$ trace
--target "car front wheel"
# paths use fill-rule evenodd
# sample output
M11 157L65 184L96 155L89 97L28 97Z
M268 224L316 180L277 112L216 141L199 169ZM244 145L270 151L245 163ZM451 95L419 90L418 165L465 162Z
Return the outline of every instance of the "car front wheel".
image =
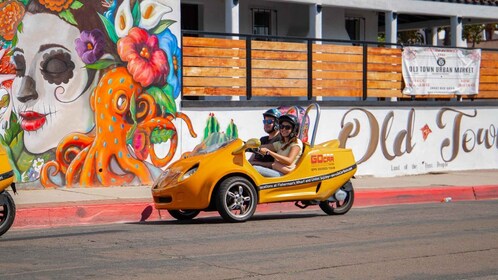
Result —
M217 210L222 217L229 222L244 222L251 218L256 209L258 198L257 192L253 184L243 177L229 177L221 183L215 198Z

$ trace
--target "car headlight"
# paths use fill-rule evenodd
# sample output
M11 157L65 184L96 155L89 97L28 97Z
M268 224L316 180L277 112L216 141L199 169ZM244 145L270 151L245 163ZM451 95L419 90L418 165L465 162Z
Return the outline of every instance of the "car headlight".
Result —
M194 166L187 171L180 177L179 182L183 181L187 179L193 175L198 169L199 165L198 164Z
M154 185L156 185L162 181L168 176L170 171L168 170L170 169L165 169L167 170L162 171L158 178L155 180Z
M154 182L153 185L153 189L163 188L166 182L167 177L169 176L170 171L171 170L167 169L163 171L162 172L159 176Z

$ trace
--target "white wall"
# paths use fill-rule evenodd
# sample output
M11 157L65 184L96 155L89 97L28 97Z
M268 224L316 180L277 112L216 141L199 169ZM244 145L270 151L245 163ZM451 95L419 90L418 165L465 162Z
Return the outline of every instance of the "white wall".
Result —
M241 33L250 34L252 33L251 28L252 23L251 12L252 8L266 9L277 10L277 24L278 36L287 36L306 37L309 29L309 24L308 5L306 5L295 3L280 3L264 1L259 1L239 1L240 9L240 27Z
M378 29L378 12L374 11L362 10L356 10L350 9L346 10L346 17L357 17L365 19L365 26L361 25L362 30L360 31L362 40L369 41L377 41ZM365 28L365 36L363 36L363 28Z
M269 9L277 11L277 31L279 36L308 37L310 33L309 20L309 4L295 3L272 2L255 0L239 0L240 28L240 33L247 34L252 34L251 25L252 25L251 10L253 8ZM203 30L211 32L225 32L225 27L224 0L193 0L189 1L182 1L182 3L195 3L201 5ZM345 16L346 12L345 8L337 7L324 6L322 11L323 21L323 38L350 40L345 28ZM348 16L353 16L364 17L367 21L366 27L369 40L374 40L377 36L377 18L375 12L358 10L347 11Z
M357 135L348 139L345 146L352 148L357 161L364 160L359 165L357 174L384 177L462 170L485 169L498 169L498 107L491 107L423 108L399 107L394 108L362 107L347 108L343 107L323 108L319 125L316 143L338 138L344 125L348 123L352 124L353 132L357 131ZM209 113L213 113L220 123L220 130L224 131L232 119L238 127L239 137L244 140L264 135L260 114L269 108L210 108L198 109L184 108L181 110L189 116L199 137L195 140L183 130L182 152L191 150L200 142ZM316 111L311 110L312 120ZM424 131L428 132L424 140ZM359 125L355 126L355 119Z
M349 36L345 28L345 9L337 7L323 7L322 12L322 16L323 26L322 30L323 38L329 39L350 40Z
M181 1L181 3L190 4L200 4L200 14L201 23L200 21L201 30L205 31L216 32L225 32L225 0L189 0L187 1Z

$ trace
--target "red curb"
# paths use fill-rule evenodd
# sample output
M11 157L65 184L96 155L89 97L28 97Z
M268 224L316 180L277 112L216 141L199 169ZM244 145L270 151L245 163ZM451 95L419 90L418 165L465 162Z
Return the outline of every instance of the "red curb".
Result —
M474 192L472 187L432 187L430 188L403 188L394 190L392 189L384 189L368 190L364 189L355 191L355 206L376 206L396 204L416 203L441 202L446 198L451 198L452 201L475 200Z
M494 199L498 198L498 186L494 185L489 185L491 186L479 186L473 187L476 199L479 200L490 199Z
M148 220L159 219L159 215L150 202L122 203L117 202L113 204L96 204L86 205L64 206L58 206L54 207L46 206L38 208L23 208L17 209L16 219L12 227L19 228L42 228L64 226L69 226L93 224L99 224L123 222L136 222Z
M18 229L43 228L66 226L88 225L146 221L166 219L172 219L166 211L161 211L161 216L149 200L142 202L117 201L113 203L90 203L75 205L34 205L28 208L18 208L15 221L13 227ZM360 189L355 190L355 198L354 207L380 206L398 204L429 203L441 202L446 198L451 198L451 201L498 199L498 185L491 186L457 187L442 186L427 188L374 189L376 190ZM292 201L279 203L261 204L257 206L257 213L299 211ZM217 216L216 212L201 213L200 217Z

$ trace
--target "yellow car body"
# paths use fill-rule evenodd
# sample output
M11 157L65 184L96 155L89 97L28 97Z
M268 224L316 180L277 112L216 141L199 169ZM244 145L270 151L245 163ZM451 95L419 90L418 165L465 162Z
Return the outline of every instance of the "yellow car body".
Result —
M6 188L11 187L15 194L16 190L14 180L14 174L13 170L10 165L8 155L5 149L0 145L0 236L7 232L12 225L14 221L16 212L16 207L11 195L6 191Z
M210 147L199 153L195 153L175 162L157 179L152 188L155 207L159 209L169 210L170 212L192 210L220 210L213 201L216 197L221 183L231 177L244 178L254 186L257 192L257 204L290 201L303 201L307 207L308 202L324 203L330 198L342 187L348 187L347 184L356 172L356 163L351 149L339 148L339 140L332 140L316 145L312 149L308 144L304 145L303 153L294 171L280 177L263 177L247 160L245 151L248 147L241 139L236 139ZM248 217L240 219L227 219L231 221L245 221ZM252 143L260 140L253 139L248 141ZM351 191L353 186L349 183ZM233 196L233 192L228 194Z
M0 191L2 191L8 187L12 185L14 178L14 174L12 169L9 163L9 159L5 149L0 145Z

